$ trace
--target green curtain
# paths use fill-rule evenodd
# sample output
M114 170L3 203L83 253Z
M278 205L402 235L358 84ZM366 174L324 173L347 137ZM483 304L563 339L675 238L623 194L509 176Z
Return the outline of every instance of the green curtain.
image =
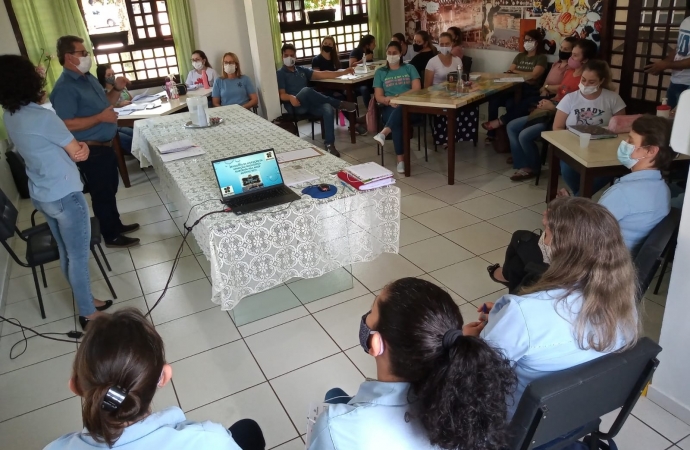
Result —
M167 0L167 7L172 33L175 43L175 49L182 83L186 75L192 68L190 60L191 54L195 49L191 12L191 8L189 4L189 0Z
M377 43L375 54L375 59L385 59L386 50L385 46L389 41L392 36L390 14L390 0L368 0L368 17L369 33L376 37Z
M11 0L11 5L16 17L23 40L27 50L27 55L33 63L47 69L46 76L46 89L49 93L63 70L56 57L56 44L59 37L65 35L76 35L85 39L84 45L87 49L91 48L88 32L76 0ZM0 139L7 139L6 131L0 115ZM95 74L95 63L91 71ZM45 59L52 56L50 62Z
M281 49L282 45L282 37L280 30L280 26L278 10L278 2L275 0L267 0L271 32L273 44L273 49L275 64L277 69L283 66Z

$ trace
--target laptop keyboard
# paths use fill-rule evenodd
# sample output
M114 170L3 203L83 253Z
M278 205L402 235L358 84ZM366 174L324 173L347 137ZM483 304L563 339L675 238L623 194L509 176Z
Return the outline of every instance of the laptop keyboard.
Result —
M256 203L289 194L293 192L291 189L284 185L279 187L272 190L268 190L248 195L235 199L231 199L227 201L228 206L233 207Z

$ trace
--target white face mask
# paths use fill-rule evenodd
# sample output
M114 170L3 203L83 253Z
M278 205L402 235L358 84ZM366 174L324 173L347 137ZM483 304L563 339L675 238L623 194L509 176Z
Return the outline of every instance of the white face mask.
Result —
M400 61L400 55L387 55L387 62L392 65L398 64Z
M599 85L593 86L586 86L580 82L579 87L580 92L584 95L591 95L596 93L599 89Z
M439 52L444 55L448 55L451 51L451 47L439 47Z
M236 70L236 65L234 64L225 64L224 67L224 71L228 74L234 74Z
M525 51L529 52L534 50L536 45L534 42L526 42L525 41L524 46Z
M203 62L201 61L196 61L192 62L193 67L197 70L201 70L204 66Z
M81 73L85 74L89 72L92 65L92 59L89 55L85 57L79 57L79 65L78 63L77 68Z
M294 66L295 62L295 58L291 57L284 57L283 60L283 62L285 66L290 67Z
M551 245L547 245L545 242L545 233L542 233L539 239L538 244L543 256L543 262L549 264L550 264L551 260L552 250Z

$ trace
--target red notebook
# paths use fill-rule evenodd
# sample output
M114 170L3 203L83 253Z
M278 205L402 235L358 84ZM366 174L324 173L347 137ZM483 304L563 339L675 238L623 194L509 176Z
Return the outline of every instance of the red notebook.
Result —
M373 189L380 187L386 186L395 183L395 179L392 177L380 179L369 183L363 183L351 174L341 170L337 175L343 182L347 183L356 189L361 191Z

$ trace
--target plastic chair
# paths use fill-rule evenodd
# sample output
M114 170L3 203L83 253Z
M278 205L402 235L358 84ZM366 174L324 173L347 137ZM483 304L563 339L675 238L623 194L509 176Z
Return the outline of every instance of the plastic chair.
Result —
M299 138L299 131L298 122L306 120L311 123L311 137L314 141L315 134L314 123L319 122L321 126L321 132L323 137L325 134L323 121L321 116L318 116L310 114L291 114L286 111L283 115L283 117L291 122L295 125L295 129L297 129L297 135Z

